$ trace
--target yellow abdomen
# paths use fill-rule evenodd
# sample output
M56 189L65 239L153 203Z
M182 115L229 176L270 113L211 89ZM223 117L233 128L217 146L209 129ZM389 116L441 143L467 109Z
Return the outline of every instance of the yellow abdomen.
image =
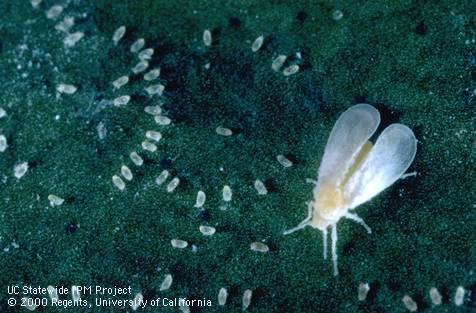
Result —
M337 222L340 218L346 212L347 208L347 204L343 195L341 189L336 186L328 185L322 185L314 190L314 199L313 206L314 212L311 224L318 228L324 228L332 224Z

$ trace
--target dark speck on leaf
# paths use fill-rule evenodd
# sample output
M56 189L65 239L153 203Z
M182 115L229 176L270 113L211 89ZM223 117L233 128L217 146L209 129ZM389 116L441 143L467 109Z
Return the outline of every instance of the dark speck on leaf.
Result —
M168 82L166 86L167 92L173 92L177 91L179 87L177 81L173 80L169 82Z
M146 289L142 291L143 297L146 300L152 301L151 300L155 299L155 291L154 291L150 289Z
M476 308L476 283L473 283L473 284L468 287L470 288L467 288L467 296L468 294L467 307L470 308ZM444 294L443 298L443 302L446 303L450 302L448 301L450 296L448 294L448 289L446 289L446 297Z
M185 177L183 177L179 175L176 175L179 177L180 181L179 187L182 190L187 190L189 189L191 185L189 179Z
M402 288L401 284L394 280L393 281L389 281L388 284L387 283L389 289L394 292L398 292L402 290Z
M183 263L179 262L178 262L171 266L171 268L170 271L173 277L177 279L178 281L182 280L186 280L186 269Z
M296 17L300 24L303 24L305 21L308 15L307 13L303 11L299 11L296 16Z
M65 199L65 203L68 204L73 204L76 200L76 198L72 196L70 197L68 197Z
M312 68L312 64L310 62L306 61L304 61L300 66L300 70L301 72L308 69Z
M75 223L69 223L66 227L66 232L70 234L75 233L78 227Z
M175 73L176 74L171 66L161 66L160 75L163 79L164 78L168 80L167 86L168 85L173 81L174 81L173 77L175 77ZM167 60L164 60L164 63L167 64Z
M173 161L170 157L166 156L165 156L160 160L160 164L161 168L166 169L170 169L172 167L172 163Z
M374 105L378 110L380 114L381 118L381 122L378 129L376 133L378 134L389 125L393 123L398 123L402 115L402 112L398 111L399 110L389 108L386 104L378 103Z
M421 22L416 26L415 31L417 34L421 35L425 35L426 33L426 28L423 21Z
M218 44L220 42L221 32L222 34L222 29L221 27L217 27L213 29L211 29L211 31L213 40L212 42L212 46Z
M35 160L31 161L30 160L29 165L28 163L30 169L34 169L35 168L39 165L39 161Z
M354 101L356 104L361 103L367 103L367 99L366 96L362 95L357 95L359 96L354 97Z
M421 312L427 311L428 305L426 303L422 294L418 294L413 297L413 298L417 304L418 305L418 309L422 311Z
M211 217L210 211L208 210L204 210L200 212L200 219L206 222L210 221Z
M152 165L156 165L158 162L154 159L150 158L146 156L143 157L144 163L144 165L148 166Z
M272 178L269 178L265 180L264 183L266 187L269 192L275 192L277 191L277 187L275 183Z
M349 242L345 244L343 250L343 255L350 255L356 250L355 245L355 243L351 242Z
M297 155L291 154L285 154L285 157L291 161L294 165L296 165L300 164L300 160L295 156Z
M94 97L94 101L102 101L104 99L105 95L103 92L99 92L95 93Z
M241 20L236 17L231 17L229 20L229 24L231 27L238 28L241 26Z
M442 296L442 302L446 304L449 303L452 293L448 287L449 286L441 286L441 288L439 288L440 292Z
M366 301L371 303L374 302L377 296L377 292L379 291L381 286L379 282L374 282L370 283L370 289L367 296Z
M134 102L145 102L147 99L148 98L144 95L140 94L136 92L137 93L132 94L131 96L131 100Z
M143 77L143 73L138 73L140 74L137 74L129 76L129 82L130 84L135 83L142 81Z

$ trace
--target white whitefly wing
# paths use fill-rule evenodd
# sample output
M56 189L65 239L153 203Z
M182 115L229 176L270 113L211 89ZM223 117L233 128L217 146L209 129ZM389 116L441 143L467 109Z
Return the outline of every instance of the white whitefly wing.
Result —
M357 104L344 111L336 122L329 136L319 170L318 180L320 185L325 184L339 185L345 177L354 162L357 155L362 147L369 139L376 130L380 122L380 114L374 107L367 104Z
M349 202L349 209L352 209L369 200L388 187L401 177L412 163L416 153L417 145L417 141L411 129L402 124L392 124L383 131L370 151L360 166L348 180L344 187L344 195Z

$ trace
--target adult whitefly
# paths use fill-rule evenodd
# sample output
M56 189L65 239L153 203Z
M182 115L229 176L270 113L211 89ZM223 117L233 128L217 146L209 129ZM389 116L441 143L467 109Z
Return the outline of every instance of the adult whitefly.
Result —
M188 246L188 242L180 239L172 239L171 242L172 247L180 249L183 249L187 247Z
M171 123L171 119L169 117L161 115L156 115L154 119L157 124L163 126L169 125Z
M212 42L212 35L210 31L211 30L206 29L205 31L204 29L202 40L203 38L203 44L204 42L205 46L210 46Z
M264 36L262 35L257 38L256 38L251 47L252 52L256 52L260 49L262 45L264 40Z
M132 71L135 75L136 74L140 73L144 71L148 68L149 64L148 62L144 60L145 61L141 61L135 65L132 69Z
M130 50L132 53L136 53L143 48L145 44L145 40L143 38L139 38L130 46Z
M261 195L266 195L268 192L266 187L262 181L258 179L254 181L254 187L258 194Z
M227 289L222 287L223 288L220 288L218 295L218 304L222 306L224 306L226 303L228 295L228 293Z
M130 158L135 165L137 166L141 166L143 164L143 160L142 157L141 157L135 152L131 152L130 154Z
M231 186L226 185L223 187L222 194L223 200L226 202L228 202L232 200L232 191L230 187Z
M162 291L170 289L171 286L173 282L173 278L171 274L167 274L161 284L159 290Z
M331 230L331 252L334 274L338 275L338 264L337 243L338 239L337 224L343 218L347 218L361 224L370 235L371 229L362 218L355 213L355 208L368 201L390 186L402 177L413 161L417 151L417 141L412 130L405 125L396 123L385 128L373 145L369 140L377 129L380 122L380 113L373 106L362 103L351 107L340 115L330 133L324 152L318 172L318 176L313 193L313 201L308 204L308 216L297 226L282 233L287 235L309 226L321 231L323 235L323 257L327 256L327 234ZM410 304L408 295L405 303Z
M202 234L206 236L210 236L214 234L216 231L216 229L214 227L201 225L200 227L199 225L199 230Z
M138 57L139 59L143 61L146 60L150 60L152 57L154 53L154 49L152 48L148 48L139 52Z
M272 62L271 68L275 71L279 71L284 64L287 58L287 56L285 55L278 55Z
M19 162L21 163L17 163L14 167L14 176L18 179L22 178L26 173L29 167L28 162Z
M145 74L144 73L143 79L147 81L151 81L157 79L160 75L160 69L155 69L151 70Z
M113 100L113 105L118 107L127 105L129 102L131 98L129 95L123 95L118 97Z
M3 118L7 116L7 112L2 108L0 106L0 118Z
M126 31L126 27L124 26L120 26L120 27L116 29L113 35L112 39L114 43L115 44L116 44L121 40L124 35Z
M49 194L51 195L48 195L48 199L51 207L59 206L63 204L65 200L62 198L53 194Z
M148 139L158 142L160 141L162 137L161 133L157 131L150 130L148 131L147 131L145 135Z
M64 39L63 42L65 46L65 47L69 48L75 46L77 42L83 38L84 37L84 33L79 31L67 35Z
M125 184L123 180L118 176L113 174L112 181L115 187L122 191L125 189Z
M122 165L121 168L121 174L126 180L131 181L133 179L133 175L130 169L126 165Z
M285 76L289 76L294 74L298 72L299 70L299 65L296 65L296 64L285 68L283 71L283 75Z
M170 174L167 170L163 170L156 179L156 181L155 179L157 185L161 185L162 184L166 181Z
M155 152L157 150L157 146L155 144L148 141L143 141L141 145L143 149L151 152Z
M73 85L64 83L61 83L57 85L56 89L59 93L68 94L73 94L77 91L77 87Z
M279 155L277 156L277 160L283 167L287 168L292 166L293 165L292 161L288 159L283 155Z
M258 252L265 253L269 251L269 247L265 244L261 242L254 242L250 244L250 249L253 251Z
M2 134L0 134L0 152L4 152L7 148L8 146L6 137Z
M160 96L162 95L165 88L165 86L159 83L160 84L151 85L145 88L146 92L150 95L154 95L157 94Z
M118 89L125 85L129 82L129 77L127 75L123 75L112 82L114 89Z
M162 110L160 106L146 106L144 109L144 110L147 114L154 115L160 115L162 112Z
M50 9L46 11L46 17L49 19L55 19L63 12L64 8L62 5L55 5L50 8Z
M231 136L233 133L231 129L220 126L218 126L215 130L218 135L225 136Z
M180 182L180 179L178 177L174 177L169 183L166 188L167 192L172 192L176 189Z

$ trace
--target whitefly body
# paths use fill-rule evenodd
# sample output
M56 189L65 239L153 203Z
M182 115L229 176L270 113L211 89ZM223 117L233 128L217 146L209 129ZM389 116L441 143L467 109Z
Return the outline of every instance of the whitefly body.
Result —
M337 223L344 217L359 223L371 234L371 230L355 212L356 208L363 203L368 201L402 177L413 161L416 153L417 141L411 129L402 124L391 124L381 133L374 145L369 139L375 132L380 122L380 114L375 108L367 104L357 104L345 111L336 122L328 139L313 192L313 200L309 204L309 210L307 218L294 228L284 232L285 235L308 226L318 229L323 233L323 247L324 259L327 255L327 235L330 228L332 243L332 257L334 268L334 274L338 275L336 246L337 242Z

